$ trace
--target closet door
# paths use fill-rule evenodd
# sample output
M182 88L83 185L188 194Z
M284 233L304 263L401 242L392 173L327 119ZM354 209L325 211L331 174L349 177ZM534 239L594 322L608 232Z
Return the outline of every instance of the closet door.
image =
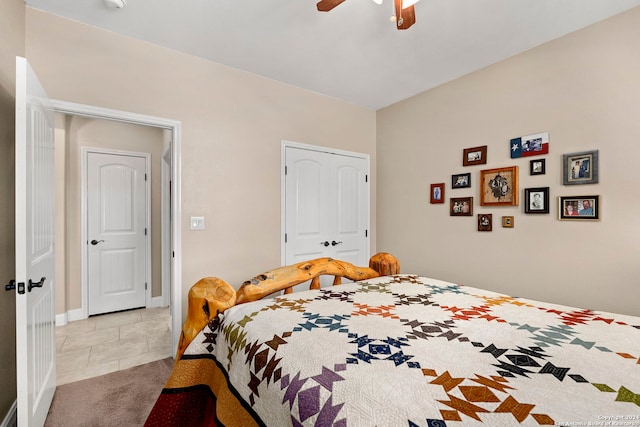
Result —
M366 156L349 155L287 146L285 150L284 222L285 226L284 260L286 265L321 257L330 257L350 262L360 266L367 266L369 257L369 203L368 160Z

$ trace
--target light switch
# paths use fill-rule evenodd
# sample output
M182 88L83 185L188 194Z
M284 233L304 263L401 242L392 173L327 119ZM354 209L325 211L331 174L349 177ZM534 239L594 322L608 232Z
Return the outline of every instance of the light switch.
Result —
M193 230L202 230L205 228L205 224L204 217L191 217L190 220L190 229Z

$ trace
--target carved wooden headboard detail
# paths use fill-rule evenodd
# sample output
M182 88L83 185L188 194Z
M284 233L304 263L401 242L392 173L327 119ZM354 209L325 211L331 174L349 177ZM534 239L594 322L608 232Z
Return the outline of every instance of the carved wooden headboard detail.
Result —
M348 262L326 258L320 258L274 269L266 272L244 282L237 291L224 280L213 277L207 277L200 280L191 287L188 296L188 312L186 321L183 326L176 356L176 362L181 358L188 345L202 329L208 323L220 313L235 305L258 300L273 293L284 290L285 294L292 292L293 286L310 281L310 289L320 289L320 276L327 275L334 276L333 285L340 285L343 277L353 281L364 280L376 277L400 273L400 263L392 254L382 252L376 254L370 258L369 267L358 267Z

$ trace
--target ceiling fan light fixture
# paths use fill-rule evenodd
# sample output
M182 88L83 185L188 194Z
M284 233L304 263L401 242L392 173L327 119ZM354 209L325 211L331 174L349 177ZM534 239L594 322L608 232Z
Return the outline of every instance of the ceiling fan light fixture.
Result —
M126 0L104 0L106 6L110 8L119 9L123 8L126 4Z

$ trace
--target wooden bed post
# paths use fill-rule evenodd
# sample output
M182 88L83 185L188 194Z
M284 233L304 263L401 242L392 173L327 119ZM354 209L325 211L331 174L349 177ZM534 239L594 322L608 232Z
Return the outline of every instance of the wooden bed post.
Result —
M181 357L188 345L203 328L219 313L235 305L236 301L236 293L233 287L223 280L218 278L210 277L206 277L195 283L191 288L188 295L188 308L187 319L183 326L178 346L177 353L175 360L177 362Z
M380 252L371 257L369 263L369 267L377 272L382 276L394 275L400 273L400 264L399 260L392 255L388 253L384 252Z

